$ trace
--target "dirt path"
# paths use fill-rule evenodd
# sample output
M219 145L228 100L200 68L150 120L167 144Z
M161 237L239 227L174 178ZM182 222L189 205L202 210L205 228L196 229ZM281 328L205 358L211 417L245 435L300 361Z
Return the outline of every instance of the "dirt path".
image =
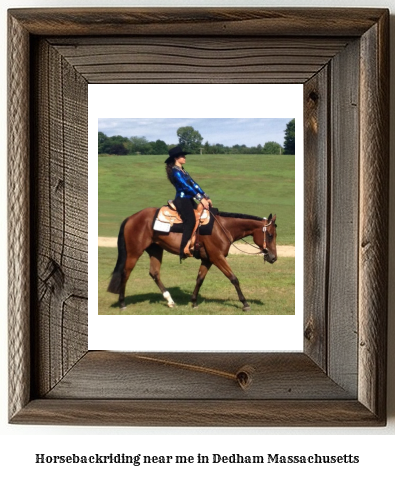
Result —
M237 243L237 249L232 245L230 250L230 254L240 254L247 253L256 252L256 249L249 245L244 243ZM98 247L117 247L117 238L107 237L98 237ZM277 246L277 251L280 256L285 257L295 257L295 246Z

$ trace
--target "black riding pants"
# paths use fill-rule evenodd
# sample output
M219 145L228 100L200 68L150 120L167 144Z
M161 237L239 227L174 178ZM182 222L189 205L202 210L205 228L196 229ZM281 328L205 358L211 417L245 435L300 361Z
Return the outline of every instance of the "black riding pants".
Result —
M183 257L183 252L186 245L191 237L195 224L195 218L194 209L196 209L196 204L193 199L183 198L176 198L173 202L183 221L183 232L180 249L180 257Z

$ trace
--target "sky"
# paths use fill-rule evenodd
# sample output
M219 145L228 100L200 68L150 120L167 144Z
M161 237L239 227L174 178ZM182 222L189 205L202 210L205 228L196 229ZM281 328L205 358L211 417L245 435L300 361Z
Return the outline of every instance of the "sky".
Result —
M163 140L168 144L178 144L177 131L180 126L191 126L200 133L203 138L203 144L207 141L211 144L219 143L227 146L240 145L244 144L249 147L260 144L263 146L266 142L274 141L283 146L284 140L284 133L287 123L293 118L176 118L98 118L98 131L110 136L119 135L130 138L132 136L144 136L149 141Z

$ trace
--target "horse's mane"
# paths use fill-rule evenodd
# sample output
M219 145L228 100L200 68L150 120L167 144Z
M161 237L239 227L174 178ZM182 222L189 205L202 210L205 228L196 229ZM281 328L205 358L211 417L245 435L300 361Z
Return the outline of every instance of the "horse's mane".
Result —
M238 213L231 213L219 211L217 214L218 216L225 217L254 220L261 221L264 219L262 217L258 217L256 216Z

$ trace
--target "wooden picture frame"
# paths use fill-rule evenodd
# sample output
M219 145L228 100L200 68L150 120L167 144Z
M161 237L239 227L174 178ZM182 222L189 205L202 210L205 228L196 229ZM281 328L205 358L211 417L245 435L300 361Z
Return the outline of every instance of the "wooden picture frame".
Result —
M384 9L192 9L17 9L9 12L9 421L18 424L173 426L383 426L386 422L386 358L389 134L389 12ZM89 83L118 83L169 83L304 83L305 174L304 250L305 298L304 296L304 353L156 353L144 354L87 350L87 87Z

